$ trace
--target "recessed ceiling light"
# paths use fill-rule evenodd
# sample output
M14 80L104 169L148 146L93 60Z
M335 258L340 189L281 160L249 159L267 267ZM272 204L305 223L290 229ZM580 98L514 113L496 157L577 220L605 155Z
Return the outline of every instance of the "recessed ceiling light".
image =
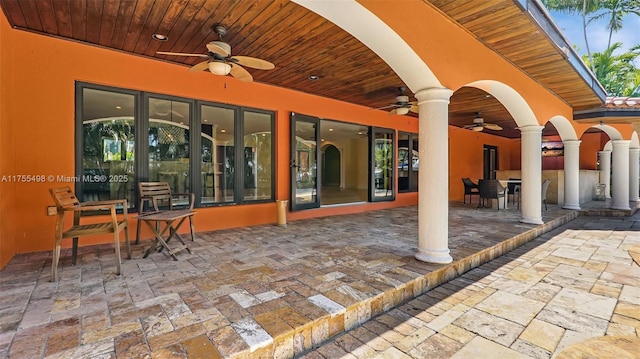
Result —
M120 109L123 107L119 106L116 106L116 109Z
M324 142L325 140L326 139L321 139L321 142Z
M155 33L157 34L155 34L152 35L152 38L159 41L167 41L168 39L168 37L164 35Z
M319 79L319 76L315 75L310 75L308 78L310 79L308 80L315 81Z
M220 132L224 133L227 131L225 129L221 129Z
M333 128L330 128L328 129L330 132L334 130Z

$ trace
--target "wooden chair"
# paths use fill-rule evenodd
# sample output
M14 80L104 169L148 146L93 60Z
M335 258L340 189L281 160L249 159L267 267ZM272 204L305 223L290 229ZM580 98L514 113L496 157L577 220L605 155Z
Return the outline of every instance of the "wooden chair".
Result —
M152 212L160 212L164 210L175 210L177 205L174 201L180 197L188 197L188 209L193 210L195 198L194 193L172 193L168 182L138 182L139 194L139 202L138 211L139 215ZM140 221L138 220L136 234L136 244L139 244L141 225ZM189 216L189 221L192 241L194 237L194 228L192 218ZM145 210L145 204L148 203L149 207Z
M462 178L462 180L464 187L464 199L463 201L466 206L466 197L469 196L470 203L472 203L472 196L479 196L480 194L478 189L478 185L475 183L469 178Z
M78 238L84 236L104 234L112 233L114 237L114 243L116 258L116 272L119 276L121 272L120 241L119 232L124 230L127 254L127 258L131 259L131 253L128 229L127 212L127 199L87 202L80 203L68 185L67 187L53 188L49 190L55 202L57 209L57 218L55 240L55 245L53 251L52 272L51 281L57 281L57 267L60 255L61 241L64 238L72 238L72 265L76 265L78 241ZM82 224L81 220L84 211L110 210L110 220L103 222ZM66 213L73 213L73 225L69 228L64 230ZM116 205L122 205L123 214L121 219L117 219L116 209Z
M498 180L479 180L478 186L480 199L479 203L478 208L485 207L486 200L496 199L498 203L497 204L498 211L500 208L500 198L503 198L504 202L504 208L506 208L507 202L506 204L507 197L506 192L506 188L502 186ZM487 206L491 208L491 205Z

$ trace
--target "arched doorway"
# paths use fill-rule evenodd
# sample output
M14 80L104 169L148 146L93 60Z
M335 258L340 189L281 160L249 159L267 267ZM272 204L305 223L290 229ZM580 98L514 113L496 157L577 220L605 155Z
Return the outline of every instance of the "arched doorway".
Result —
M338 187L340 186L341 172L341 166L340 151L333 145L328 145L324 150L323 161L322 166L322 186Z

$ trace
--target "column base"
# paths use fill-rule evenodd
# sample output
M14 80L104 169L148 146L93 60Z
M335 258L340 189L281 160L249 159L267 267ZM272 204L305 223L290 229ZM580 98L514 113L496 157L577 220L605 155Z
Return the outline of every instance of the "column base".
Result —
M561 207L564 209L577 210L581 210L581 209L580 205L576 205L566 204Z
M616 210L630 210L632 209L628 206L624 207L626 206L612 206L609 208Z
M521 219L520 217L520 222L530 224L544 224L541 217L537 218L528 218L522 217Z
M454 260L450 255L450 249L438 251L436 250L431 250L426 252L420 252L416 253L414 257L418 260L423 262L441 264L446 264L450 263Z

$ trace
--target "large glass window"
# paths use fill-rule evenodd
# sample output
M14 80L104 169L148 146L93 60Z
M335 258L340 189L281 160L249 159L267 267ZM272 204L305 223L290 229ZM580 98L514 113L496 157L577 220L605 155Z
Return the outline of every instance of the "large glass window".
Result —
M189 173L190 143L189 121L190 117L190 109L188 103L152 97L148 99L149 112L148 135L148 180L155 182L168 182L173 193L187 193L191 192Z
M135 125L134 120L136 99L134 95L123 93L118 93L92 88L83 88L81 93L82 97L80 110L81 132L79 173L77 183L80 193L79 197L81 201L107 200L114 199L127 199L129 207L133 206L135 194L134 178L135 146Z
M235 165L234 147L235 135L235 109L208 105L201 105L201 166L202 182L201 203L221 203L234 201Z
M78 154L76 168L79 178L76 189L83 201L127 198L130 207L135 207L137 199L137 181L167 181L174 193L195 193L197 206L274 200L274 145L273 141L274 115L270 112L228 105L218 105L195 100L77 83L77 111L78 117L76 150Z
M418 134L403 133L398 134L398 192L406 192L417 191L419 166L418 138Z
M272 142L272 117L270 114L251 111L243 111L243 143L244 147L243 152L244 156L243 161L243 185L243 200L263 200L272 198L273 180L272 159L273 155L272 151L273 147Z

